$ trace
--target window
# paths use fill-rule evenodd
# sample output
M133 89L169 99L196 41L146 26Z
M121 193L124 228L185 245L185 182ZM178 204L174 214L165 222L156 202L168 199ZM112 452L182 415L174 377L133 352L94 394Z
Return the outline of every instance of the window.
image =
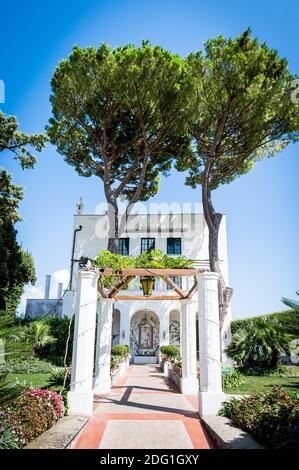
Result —
M181 254L181 238L168 238L167 241L167 254L177 254L177 255Z
M182 277L178 276L170 276L170 279L174 282L175 282L177 286L181 289L182 289ZM172 289L167 283L167 289L170 290Z
M141 241L141 253L149 252L150 251L155 249L155 238L142 238Z
M129 255L129 238L120 238L118 241L118 254L123 255Z

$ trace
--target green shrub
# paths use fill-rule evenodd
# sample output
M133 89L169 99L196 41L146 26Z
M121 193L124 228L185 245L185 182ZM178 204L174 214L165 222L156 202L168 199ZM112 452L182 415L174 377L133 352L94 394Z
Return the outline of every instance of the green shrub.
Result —
M45 346L56 342L56 338L50 335L50 326L45 321L41 320L35 320L28 323L29 324L24 324L20 332L17 336L18 341L27 343L31 344L35 353L45 347Z
M58 390L59 394L62 398L64 410L64 414L66 417L69 413L69 407L68 396L69 388L66 387L61 393L61 388Z
M238 368L243 375L250 376L262 376L285 377L295 377L299 376L299 369L295 372L295 368L285 367L279 366L281 367L275 368L263 367L259 366L253 367L244 367L246 366Z
M26 445L46 430L50 428L57 420L63 416L64 412L63 400L61 396L55 391L37 389L26 391L10 404L2 408L0 412L0 421L4 423L4 427L10 431L16 438L17 442L20 447Z
M19 449L20 447L18 440L14 432L11 431L4 423L0 424L0 449Z
M115 355L116 356L111 355L111 359L110 368L112 372L122 361L122 360L121 356Z
M65 368L56 368L51 374L48 381L48 385L51 387L62 387L64 383L66 371ZM66 378L65 389L69 389L71 379L70 370L68 369Z
M228 356L244 366L251 367L259 366L269 368L277 368L279 365L280 357L282 352L289 354L290 341L291 337L283 331L279 325L273 319L260 317L249 323L247 328L240 329L233 335L232 340L226 350Z
M237 399L233 399L225 403L219 414L227 417L231 419L235 425L249 432L263 445L269 448L292 448L294 447L299 448L299 402L295 400L286 392L280 387L274 387L271 391L265 394L261 394L253 395L247 398Z
M233 369L230 371L222 375L224 388L228 389L232 389L238 387L243 384L245 380L244 379L239 371Z
M48 324L50 328L49 333L56 339L55 343L49 344L45 346L37 352L38 358L44 359L53 364L60 367L64 366L64 358L69 329L70 322L71 320L67 318L59 319L61 318L49 318L43 320ZM71 332L68 347L67 361L67 365L71 365L72 355L73 331L74 325L73 321L71 327Z
M129 353L129 346L127 345L113 345L111 350L111 354L117 356L121 356L125 358L128 357Z
M111 351L111 370L114 370L119 364L127 359L129 355L129 346L127 345L113 345Z
M179 346L171 345L160 346L160 350L164 360L168 360L172 362L174 359L179 360L181 359L180 348Z
M55 366L49 362L43 361L35 357L29 357L25 359L21 357L20 359L10 359L0 365L0 373L19 374L50 373L55 370Z

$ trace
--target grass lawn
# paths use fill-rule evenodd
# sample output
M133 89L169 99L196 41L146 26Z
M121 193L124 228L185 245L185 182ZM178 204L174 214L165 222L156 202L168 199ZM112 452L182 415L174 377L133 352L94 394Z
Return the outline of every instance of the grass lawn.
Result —
M261 392L267 392L271 390L274 386L281 386L288 392L293 394L298 393L299 395L299 377L286 377L264 376L243 376L244 380L243 384L235 388L225 389L225 393L232 394L253 394Z
M7 379L8 382L14 382L17 380L21 383L25 381L26 383L27 384L35 388L40 388L47 387L50 374L38 373L34 374L8 374Z

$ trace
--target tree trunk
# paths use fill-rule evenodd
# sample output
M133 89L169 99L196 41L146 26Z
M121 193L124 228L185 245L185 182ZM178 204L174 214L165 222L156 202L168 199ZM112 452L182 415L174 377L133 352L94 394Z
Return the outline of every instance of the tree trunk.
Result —
M219 311L219 320L220 328L221 330L227 313L228 306L232 296L233 290L225 285L225 282L221 271L218 250L219 230L222 218L222 214L217 213L216 212L212 218L213 222L213 227L209 231L209 250L210 270L219 274L218 287Z
M275 350L272 353L272 355L270 363L270 367L275 369L279 367L280 361L280 355L279 351Z
M218 288L219 308L219 320L220 330L222 329L230 300L232 296L233 290L225 285L225 282L221 270L218 249L219 230L222 218L222 214L216 213L213 207L211 199L211 192L209 186L209 175L211 167L211 162L207 162L202 187L202 199L205 219L207 223L209 231L209 256L210 270L219 274Z
M107 212L109 224L108 240L108 244L107 249L112 253L117 254L118 250L119 228L119 216L117 200L115 199L111 199L108 203L108 212Z

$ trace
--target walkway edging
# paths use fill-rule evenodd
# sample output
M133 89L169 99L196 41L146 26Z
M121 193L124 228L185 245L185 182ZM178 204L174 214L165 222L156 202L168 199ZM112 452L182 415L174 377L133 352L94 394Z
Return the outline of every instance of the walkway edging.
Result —
M76 437L86 424L88 422L88 418L86 416L76 415L70 415L62 418L49 429L43 433L25 447L25 449L64 449L68 448Z
M217 444L218 448L227 449L262 449L264 448L247 432L235 426L231 420L225 417L219 416L206 416L201 418L210 433Z

